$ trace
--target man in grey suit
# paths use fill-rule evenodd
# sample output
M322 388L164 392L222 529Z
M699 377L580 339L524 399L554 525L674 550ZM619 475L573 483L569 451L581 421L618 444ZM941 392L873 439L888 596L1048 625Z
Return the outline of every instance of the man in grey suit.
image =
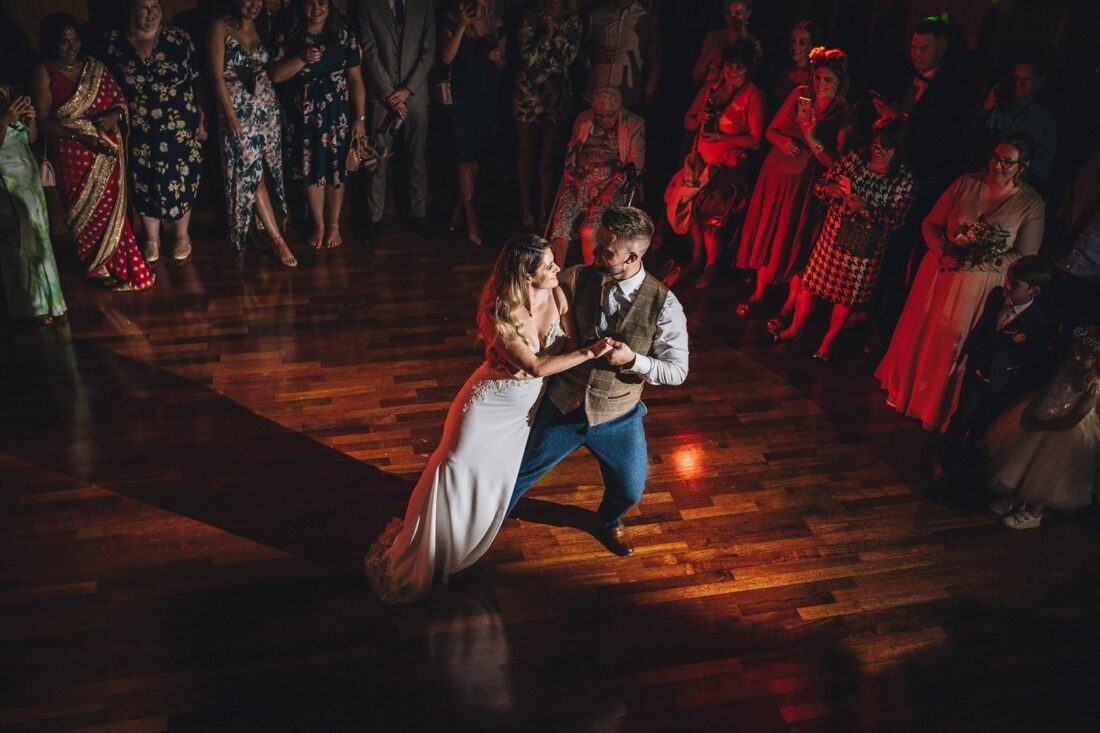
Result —
M413 228L427 237L428 231L426 217L427 181L426 151L429 99L427 75L434 62L436 38L434 11L431 0L359 0L357 16L361 38L369 104L369 124L372 138L381 134L387 148L392 146L396 127L400 129L404 139L408 162L410 204ZM371 217L366 232L368 240L376 240L385 205L388 159L383 158L371 175L368 199Z

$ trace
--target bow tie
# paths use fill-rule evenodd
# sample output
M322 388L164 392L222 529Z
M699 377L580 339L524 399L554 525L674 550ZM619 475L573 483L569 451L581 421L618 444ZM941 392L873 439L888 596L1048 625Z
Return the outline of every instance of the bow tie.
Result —
M919 83L928 84L934 79L934 75L918 72L914 78L914 83Z

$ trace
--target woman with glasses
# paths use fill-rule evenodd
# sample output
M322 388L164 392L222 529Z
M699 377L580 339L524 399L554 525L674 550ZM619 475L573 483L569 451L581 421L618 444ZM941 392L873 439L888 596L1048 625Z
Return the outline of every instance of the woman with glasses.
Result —
M907 416L919 418L925 430L942 430L957 401L961 373L958 362L960 347L977 320L990 291L1003 283L1008 267L1020 257L1038 253L1044 230L1044 200L1026 183L1026 173L1032 159L1033 143L1028 135L1017 132L1004 136L991 154L985 172L963 175L943 193L923 223L923 234L928 247L888 349L875 374L888 394L888 404Z
M725 27L711 31L705 36L699 56L693 68L692 79L696 86L706 83L709 87L716 83L721 72L723 52L736 42L742 40L748 40L752 45L754 52L753 66L757 65L763 57L763 51L761 43L747 28L752 12L752 0L725 0L724 8Z
M798 293L792 325L783 331L772 330L776 342L798 339L818 298L832 304L829 328L812 357L823 364L830 359L834 341L844 326L852 308L867 302L871 297L891 235L904 220L913 199L915 183L912 173L903 161L904 122L897 117L876 125L869 154L848 153L826 171L813 187L815 196L827 202L828 208L821 230L807 263Z

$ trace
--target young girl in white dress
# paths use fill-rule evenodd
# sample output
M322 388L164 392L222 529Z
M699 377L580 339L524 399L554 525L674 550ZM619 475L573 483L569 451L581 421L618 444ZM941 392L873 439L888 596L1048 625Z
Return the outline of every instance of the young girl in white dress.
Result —
M1095 411L1100 400L1100 327L1075 329L1072 357L1045 388L1006 412L989 430L985 440L991 459L993 488L1006 495L991 505L993 512L1004 515L1002 523L1015 530L1037 527L1047 509L1073 510L1089 505L1100 481L1100 415Z
M604 355L611 349L611 340L603 339L585 348L575 349L567 302L558 285L556 265L548 241L533 235L517 235L506 243L482 292L478 317L480 335L486 343L486 360L468 379L450 406L441 440L412 493L404 519L393 519L371 546L364 559L365 574L379 599L391 603L410 602L427 596L436 578L445 584L449 577L477 561L487 550L504 521L530 428L544 389L543 378Z

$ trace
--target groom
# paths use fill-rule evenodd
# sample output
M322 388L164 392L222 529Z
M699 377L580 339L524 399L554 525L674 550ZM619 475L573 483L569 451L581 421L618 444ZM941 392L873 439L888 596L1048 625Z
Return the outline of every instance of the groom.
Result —
M641 265L655 230L651 218L639 208L610 208L601 219L592 265L571 267L558 278L571 304L579 344L607 336L616 340L615 348L602 360L592 360L552 378L528 439L509 509L509 515L521 496L550 469L583 444L598 459L605 484L604 497L597 511L594 533L615 555L630 556L634 549L621 517L640 500L645 487L648 457L643 421L647 410L640 400L644 383L676 385L684 382L688 371L688 338L685 315L676 297Z

